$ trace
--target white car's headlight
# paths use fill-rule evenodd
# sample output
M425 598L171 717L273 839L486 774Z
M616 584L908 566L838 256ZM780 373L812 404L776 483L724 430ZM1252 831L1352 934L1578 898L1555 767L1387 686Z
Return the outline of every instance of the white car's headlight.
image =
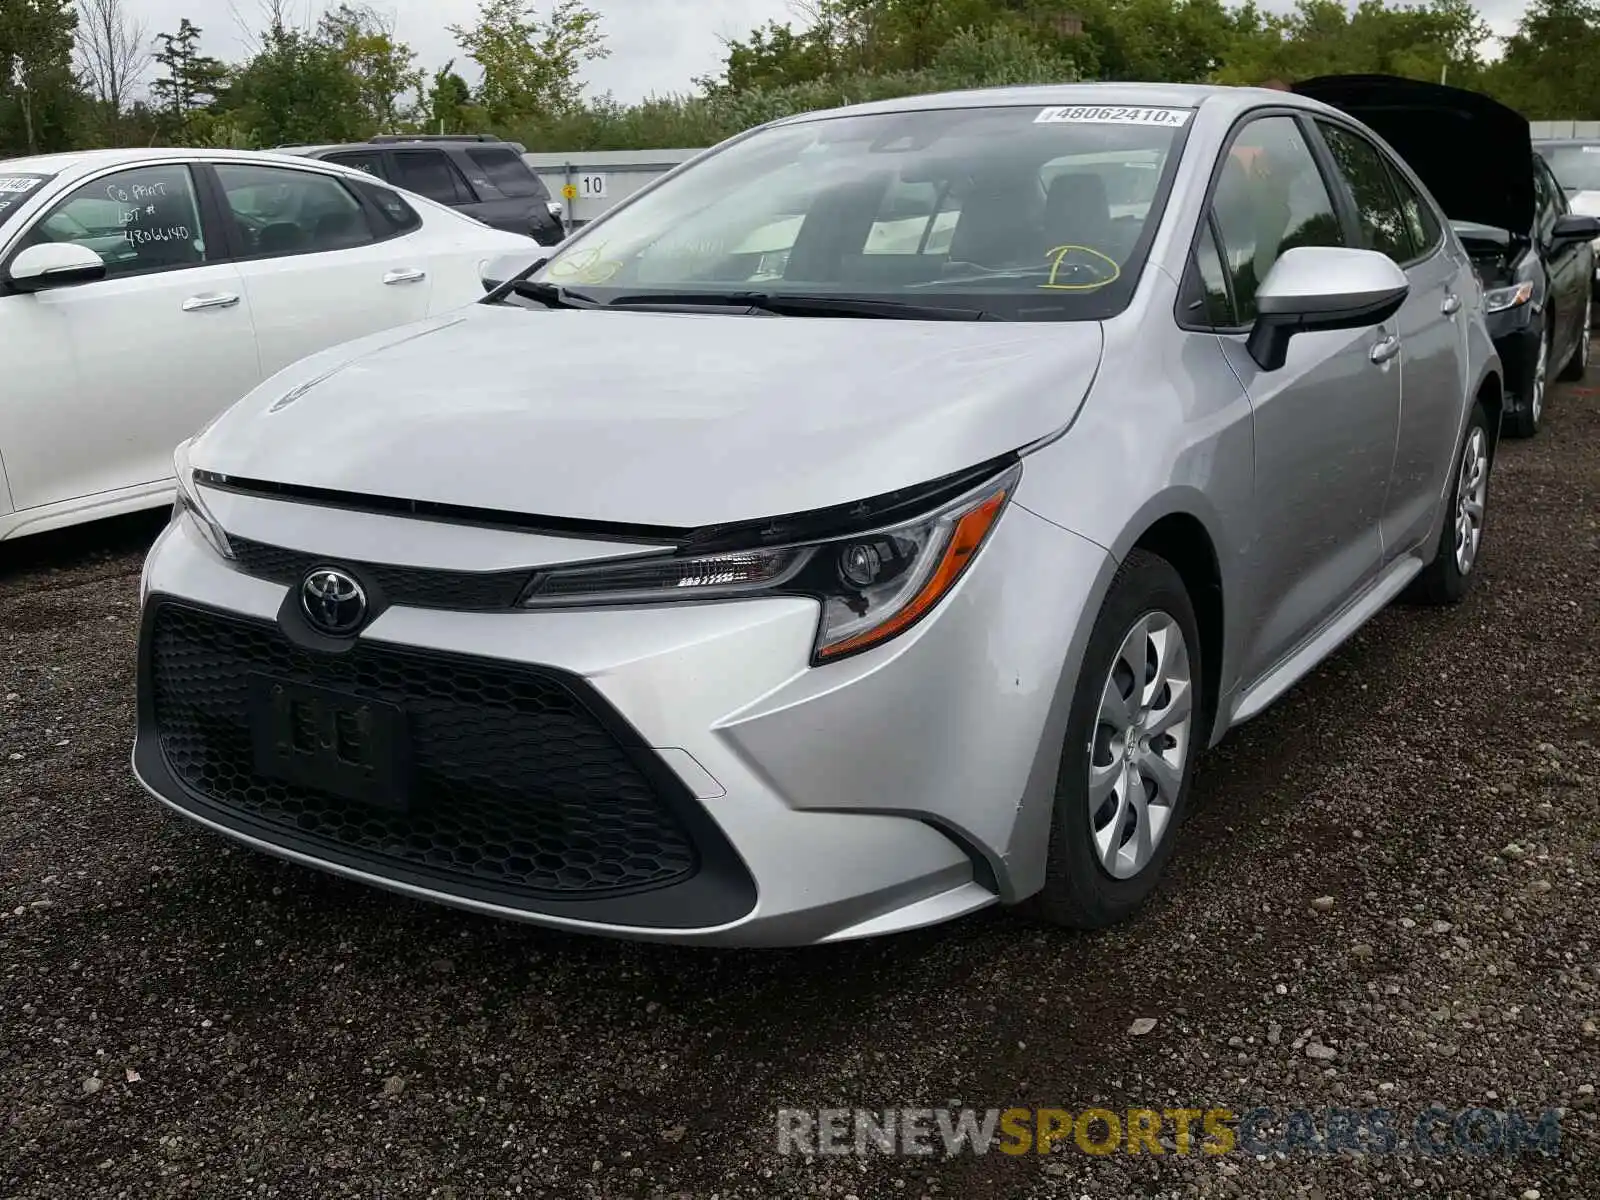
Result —
M1485 294L1485 309L1489 314L1521 306L1529 302L1533 294L1533 282L1522 282L1515 285L1488 290Z
M817 598L823 606L812 659L816 665L877 647L913 626L949 593L988 538L1021 476L1018 462L908 521L818 540L699 554L681 552L647 558L550 569L535 575L520 602L524 607L543 608L741 598L756 595L797 595Z
M210 512L198 490L189 459L191 439L179 445L174 454L174 467L176 479L176 495L173 513L173 521L187 520L213 550L225 559L233 560L235 556L225 531Z

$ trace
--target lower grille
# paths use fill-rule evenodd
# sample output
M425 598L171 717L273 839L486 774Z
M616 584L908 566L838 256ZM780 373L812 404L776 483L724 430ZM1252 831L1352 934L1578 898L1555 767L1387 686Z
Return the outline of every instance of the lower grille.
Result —
M304 650L289 642L275 627L163 601L147 619L145 681L150 693L150 717L167 769L193 796L258 830L338 861L360 863L379 874L405 873L499 892L574 900L677 885L695 876L701 865L695 842L638 761L598 712L558 675L536 669L360 642L337 656ZM258 773L252 731L252 676L264 676L395 706L405 713L412 777L409 806L401 812L375 807Z

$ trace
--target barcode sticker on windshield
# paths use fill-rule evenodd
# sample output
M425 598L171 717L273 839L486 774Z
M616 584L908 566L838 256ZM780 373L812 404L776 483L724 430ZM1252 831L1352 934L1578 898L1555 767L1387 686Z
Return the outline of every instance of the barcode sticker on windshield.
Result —
M24 177L0 177L0 193L24 193L30 191L42 181L36 178Z
M1581 148L1584 153L1600 153L1600 145L1585 145Z
M1177 128L1185 126L1193 110L1184 109L1129 106L1096 106L1077 105L1048 107L1035 118L1035 123L1094 123L1144 125L1169 128Z

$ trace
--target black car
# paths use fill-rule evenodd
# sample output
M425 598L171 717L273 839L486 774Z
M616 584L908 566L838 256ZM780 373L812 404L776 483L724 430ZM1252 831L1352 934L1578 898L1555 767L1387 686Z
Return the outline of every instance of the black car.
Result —
M563 207L553 200L543 180L523 162L521 146L487 135L397 135L375 137L366 142L331 146L283 147L287 152L358 168L394 185L453 208L496 228L529 236L543 245L555 245L564 239Z
M1563 191L1571 211L1585 215L1600 216L1600 138L1581 138L1538 139L1534 148L1545 160ZM1594 286L1595 295L1600 298L1600 265L1597 265ZM1597 260L1600 260L1600 242L1596 242Z
M1294 85L1294 90L1348 112L1368 125L1405 159L1438 201L1472 260L1485 295L1489 331L1504 364L1507 389L1503 429L1512 436L1531 437L1540 427L1548 378L1553 372L1566 381L1581 378L1588 366L1595 253L1590 243L1600 235L1600 219L1574 214L1548 166L1534 150L1528 121L1515 111L1483 95L1461 89L1383 75L1326 76Z

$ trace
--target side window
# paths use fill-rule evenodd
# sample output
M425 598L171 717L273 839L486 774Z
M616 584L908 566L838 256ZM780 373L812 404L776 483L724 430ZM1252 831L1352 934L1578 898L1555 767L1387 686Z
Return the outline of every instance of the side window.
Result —
M378 178L383 178L382 161L381 154L374 152L352 152L327 155L325 161L357 169Z
M1390 180L1398 197L1415 258L1426 256L1439 246L1442 229L1431 206L1390 163Z
M1319 121L1319 126L1339 172L1350 190L1358 215L1364 248L1383 252L1399 265L1416 258L1418 248L1413 246L1405 215L1391 184L1390 173L1379 150L1367 140L1340 126Z
M393 237L414 231L422 226L422 219L411 206L397 193L388 188L358 180L353 185L378 211L382 224L380 237Z
M475 202L476 198L446 155L439 151L426 150L422 151L395 151L393 157L395 172L392 183L440 203L453 206Z
M277 167L217 163L215 168L248 256L285 256L347 249L373 242L374 236L359 201L341 181L329 175Z
M208 253L191 173L184 165L163 165L123 171L83 185L45 214L19 245L18 249L42 243L75 243L99 254L112 277L200 265L207 261Z
M1197 240L1185 293L1188 322L1219 329L1235 327L1240 323L1235 316L1228 290L1227 270L1208 222Z
M1343 246L1344 235L1333 202L1312 153L1294 119L1282 115L1253 120L1238 133L1224 161L1213 200L1213 210L1222 240L1223 266L1232 284L1235 324L1248 324L1256 318L1255 293L1275 261L1288 249L1304 246Z
M543 183L514 151L507 149L490 148L482 149L467 149L467 157L483 174L493 186L505 196L515 198L549 199L549 194Z

